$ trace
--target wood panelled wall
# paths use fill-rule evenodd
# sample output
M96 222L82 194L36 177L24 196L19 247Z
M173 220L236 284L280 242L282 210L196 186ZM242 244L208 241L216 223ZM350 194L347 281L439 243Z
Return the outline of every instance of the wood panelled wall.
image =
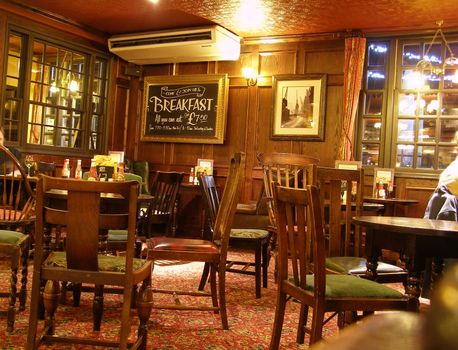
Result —
M143 78L125 75L126 62L113 58L108 106L107 149L124 150L131 160L148 160L152 169L189 171L198 158L214 158L218 184L223 185L230 154L236 151L243 151L247 153L246 180L241 201L245 202L258 198L262 182L261 173L256 160L256 154L260 152L290 152L306 154L320 159L320 165L333 167L337 154L341 125L344 57L344 39L335 34L329 41L323 38L306 38L302 41L267 44L263 44L252 41L242 45L242 54L238 61L168 64L143 66L143 76L155 75L228 74L230 84L226 136L224 145L141 142L140 138L143 92ZM270 139L270 123L273 100L272 91L272 76L283 74L304 74L309 73L327 73L327 85L324 141L282 141ZM0 2L0 47L5 47L6 33L9 22L39 32L57 39L99 49L107 39L68 24L63 24L17 7L9 3ZM397 197L419 199L420 203L417 207L410 207L407 214L411 216L422 216L428 199L438 182L434 179L404 178L395 177ZM241 72L244 65L256 68L260 76L257 85L248 87ZM59 165L63 163L64 155L36 155L37 160L51 161ZM366 185L367 194L371 194L372 178L368 171ZM83 166L89 167L89 159L83 159ZM0 55L0 67L4 66L3 55ZM72 165L77 159L71 159Z
M127 132L125 147L126 154L133 159L149 161L152 169L189 171L199 158L213 158L217 177L221 183L224 179L230 154L237 151L244 151L247 155L246 178L242 201L248 201L257 198L262 183L260 170L255 155L260 152L290 152L307 154L320 159L320 165L333 166L337 153L341 122L344 51L344 39L315 42L299 42L270 45L244 45L240 59L235 61L196 63L184 63L143 66L143 76L164 75L229 74L229 86L228 109L225 141L223 145L140 142L141 118L143 98L142 94L143 82L141 78L127 77L123 74L126 64L120 61L116 61L116 81L113 95L114 103L113 134L122 124ZM310 141L275 141L270 139L270 123L273 100L272 91L272 76L282 74L306 74L309 73L325 73L328 77L327 84L325 138L324 142ZM247 86L246 81L241 75L243 66L252 66L260 75L257 86ZM120 149L120 136L110 138L109 148ZM126 79L129 79L130 86L129 97L119 98L124 95Z

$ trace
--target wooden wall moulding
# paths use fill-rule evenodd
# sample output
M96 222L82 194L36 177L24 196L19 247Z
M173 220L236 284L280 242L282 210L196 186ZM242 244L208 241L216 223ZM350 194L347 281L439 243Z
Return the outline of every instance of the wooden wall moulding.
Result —
M211 75L206 74L202 75L156 76L145 77L141 141L147 141L189 143L223 144L225 135L229 84L227 74L217 74Z
M273 77L273 94L274 98L271 122L271 138L276 139L285 140L324 141L324 133L326 98L326 86L327 78L326 74L307 74L305 75L279 75Z

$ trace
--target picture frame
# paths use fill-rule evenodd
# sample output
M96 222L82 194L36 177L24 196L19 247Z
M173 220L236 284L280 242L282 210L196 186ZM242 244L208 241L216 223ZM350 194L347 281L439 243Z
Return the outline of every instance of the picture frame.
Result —
M362 167L362 161L352 161L336 160L335 163L335 168L340 169L358 170L359 169Z
M373 188L373 197L378 198L387 198L388 193L393 191L394 179L394 168L382 168L374 167Z
M271 138L281 140L324 141L325 123L326 92L327 78L327 74L305 74L303 75L280 75L272 77L273 91L273 104L271 120Z
M207 175L213 175L213 159L198 159L197 162L196 170L195 171L197 175L200 172L204 173Z
M144 99L143 104L141 141L213 144L223 144L225 136L228 99L229 80L227 74L197 74L195 75L165 76L147 76L144 80Z
M118 164L120 163L124 163L124 151L108 151L108 155Z

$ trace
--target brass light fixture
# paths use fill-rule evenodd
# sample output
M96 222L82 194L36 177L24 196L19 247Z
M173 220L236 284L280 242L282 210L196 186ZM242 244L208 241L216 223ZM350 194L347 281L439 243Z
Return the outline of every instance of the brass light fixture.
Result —
M432 40L428 45L426 50L421 60L416 64L415 71L410 79L415 87L419 89L428 89L429 87L426 83L427 76L444 76L444 80L447 77L445 76L447 68L458 65L458 58L454 54L449 45L442 30L443 20L436 21L438 28L434 35ZM448 57L444 58L443 63L439 60L435 62L443 64L434 64L433 61L429 55L431 49L436 42L436 39L440 39L446 47L446 57L448 52ZM457 69L450 79L454 83L458 83L458 71Z
M251 67L243 67L242 70L243 76L246 78L248 87L249 86L255 86L257 83L257 76L253 68Z

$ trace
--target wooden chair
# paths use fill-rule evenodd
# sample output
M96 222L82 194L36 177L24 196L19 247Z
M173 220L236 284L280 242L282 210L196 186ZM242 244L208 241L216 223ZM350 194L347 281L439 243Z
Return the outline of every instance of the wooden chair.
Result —
M351 273L364 277L366 270L366 260L364 256L364 238L360 225L352 225L352 217L363 215L364 210L363 199L364 173L363 169L354 170L319 167L317 169L316 184L320 191L320 198L322 213L322 220L325 224L325 233L327 248L326 266L328 270L340 273ZM377 269L377 281L386 283L405 282L407 273L403 268L390 264L379 262ZM345 190L345 203L342 202L342 194Z
M267 230L268 223L264 220L264 229L259 229L259 223L253 221L244 220L247 226L243 227L244 222L239 222L237 227L233 227L230 232L229 245L230 247L253 251L254 253L254 262L238 261L227 261L226 271L240 273L255 276L255 288L256 298L261 298L261 278L263 287L267 288L268 250L269 240L270 234ZM218 193L213 176L199 176L199 181L205 206L205 211L208 224L208 230L210 235L209 240L213 235L213 230L220 204ZM203 290L209 274L210 264L206 262L199 286L199 290ZM248 215L247 218L256 219L255 215ZM254 271L250 269L254 267Z
M39 161L36 164L36 166L35 175L39 175L42 174L54 177L56 176L56 167L54 163Z
M0 144L0 255L10 259L11 278L9 292L0 292L0 297L8 297L9 303L6 313L7 317L7 332L12 332L14 328L17 295L19 298L19 310L25 310L27 291L27 261L29 253L30 235L34 221L34 213L35 197L29 183L25 172L19 162L9 150ZM17 283L19 266L21 269L20 291L17 294Z
M145 213L139 220L139 225L141 226L141 230L140 234L148 238L153 236L166 235L175 236L176 230L176 202L177 196L184 174L180 172L169 172L157 171L153 178L150 192L152 199L147 208Z
M220 312L223 329L228 329L225 294L225 279L227 252L230 232L239 196L244 179L245 159L245 153L236 153L230 160L226 183L213 229L213 240L187 239L183 238L163 237L152 238L148 243L148 257L154 261L162 260L198 261L210 264L210 293L188 291L158 290L153 291L172 294L176 300L172 305L154 305L155 308L182 310L194 310L199 311L206 310ZM205 296L211 297L213 306L203 305L185 305L180 302L177 296L183 295Z
M136 300L137 311L140 321L137 338L134 345L141 349L146 349L147 325L152 305L152 295L150 286L152 264L149 260L134 259L134 249L137 200L139 185L135 182L89 182L71 179L54 178L43 175L37 182L37 214L33 282L29 326L26 349L36 349L41 342L58 342L117 347L127 349L130 330L130 312L133 290L138 284L142 284ZM56 336L55 331L56 324L55 317L60 291L59 281L66 281L78 284L83 283L95 285L96 293L93 310L95 314L101 314L103 307L103 285L118 286L123 288L121 322L118 340L112 340L101 337L70 335L66 332ZM124 229L128 229L128 240L125 257L108 256L99 253L100 234L109 229ZM65 251L50 251L47 245L49 229L56 225L66 226L66 238ZM67 191L67 209L56 209L46 205L47 201L53 190ZM111 210L101 210L101 195L120 196L120 204ZM46 313L44 331L37 337L39 306L43 302Z
M283 186L295 188L305 188L305 186L314 183L316 176L316 165L319 163L318 159L301 154L287 153L261 153L257 155L258 161L262 168L263 174L263 179L265 194L267 202L266 204L269 217L270 225L269 229L272 233L271 244L270 250L274 257L274 261L276 261L277 250L276 247L276 241L277 223L275 215L275 211L273 197L273 189L275 182ZM275 268L274 275L276 280L277 272L277 265L275 262Z
M346 274L326 274L325 261L325 245L324 228L321 216L319 193L316 186L307 186L306 190L283 187L276 185L274 192L275 204L278 222L278 283L277 302L270 349L278 349L279 346L287 299L291 297L301 303L298 328L297 341L302 342L306 331L311 334L309 344L313 344L322 338L322 330L327 321L324 316L326 312L342 313L348 311L407 310L413 308L407 297L385 285L369 280ZM313 308L313 313L310 327L306 328L309 307Z
M149 194L149 178L150 174L149 169L149 165L148 161L133 161L131 165L133 173L137 175L141 176L142 180L141 193L145 194Z

